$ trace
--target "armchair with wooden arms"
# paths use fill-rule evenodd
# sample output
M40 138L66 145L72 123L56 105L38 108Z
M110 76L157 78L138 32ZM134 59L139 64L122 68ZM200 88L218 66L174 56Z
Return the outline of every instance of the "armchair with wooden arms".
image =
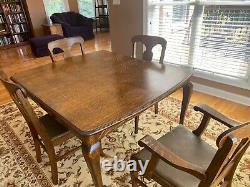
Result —
M194 107L194 109L204 114L203 118L199 127L192 132L188 130L182 125L180 125L170 132L165 135L158 140L156 140L150 136L145 137L139 141L139 145L145 148L138 153L132 156L132 160L140 160L144 161L149 160L149 163L145 173L142 177L149 180L153 179L154 180L163 186L170 186L187 187L196 186L200 187L231 186L234 173L240 160L249 146L250 142L250 122L242 124L226 117L213 109L206 105L198 105ZM212 118L220 122L230 128L218 136L216 142L218 149L214 148L201 139L201 136L206 129L211 118ZM146 186L145 182L138 178L138 171L131 172L132 184L133 187L140 186Z

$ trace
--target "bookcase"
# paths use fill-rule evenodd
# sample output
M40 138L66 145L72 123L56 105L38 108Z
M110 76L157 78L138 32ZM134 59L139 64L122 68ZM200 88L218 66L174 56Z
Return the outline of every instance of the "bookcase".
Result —
M107 31L109 28L109 18L108 5L107 0L96 0L95 5L95 13L96 29L97 32L98 28L99 28L101 32L104 28Z
M29 21L27 18L25 5L26 5L24 0L0 0L0 49L3 48L8 48L26 44L30 37L30 32Z

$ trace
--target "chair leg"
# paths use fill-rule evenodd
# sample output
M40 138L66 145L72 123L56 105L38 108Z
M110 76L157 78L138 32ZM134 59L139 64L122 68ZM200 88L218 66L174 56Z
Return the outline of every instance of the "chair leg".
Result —
M138 176L138 172L136 171L132 171L130 172L131 178L132 187L138 187L137 180Z
M138 134L138 128L139 120L139 116L136 116L135 119L135 134Z
M106 158L111 158L111 156L105 153L103 149L102 144L99 146L101 146L100 155L101 157Z
M154 106L155 108L155 114L158 114L159 113L159 109L158 104L157 102Z
M57 185L58 183L58 173L57 162L55 152L54 150L49 152L48 150L48 154L50 162L51 167L52 181L54 185Z
M37 162L40 163L42 161L41 154L41 150L39 140L36 138L34 138L34 142L36 155Z
M228 183L226 185L226 187L232 187L233 180L234 172L232 172L227 176L225 177L224 182ZM233 169L236 170L236 169L237 168Z

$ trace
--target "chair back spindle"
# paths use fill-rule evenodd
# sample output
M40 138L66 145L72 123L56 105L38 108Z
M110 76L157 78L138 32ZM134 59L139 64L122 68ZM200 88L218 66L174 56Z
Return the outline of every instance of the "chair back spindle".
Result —
M36 136L35 137L39 134L40 137L47 142L51 142L49 140L49 136L46 131L43 125L41 125L39 120L32 107L29 101L25 90L18 85L10 81L5 73L1 70L0 71L0 79L3 84L9 93L14 102L22 114L28 125L31 131L32 135Z
M153 58L153 48L157 45L161 45L162 51L161 49L161 54L160 58L159 63L163 63L164 60L167 43L167 42L164 38L156 36L141 35L137 35L133 37L131 41L133 46L132 47L132 57L135 58L136 56L135 52L136 46L137 43L141 43L145 46L145 50L142 57L144 61L151 62Z
M39 162L43 161L42 160L40 147L44 148L48 155L51 167L52 179L53 184L58 185L58 176L57 161L58 161L64 158L68 155L78 150L82 146L79 146L68 151L63 155L56 155L55 151L54 146L61 144L65 142L75 136L68 129L64 127L54 119L51 115L47 114L42 116L38 118L33 108L28 99L26 91L18 85L10 81L5 73L0 69L0 80L6 88L17 107L20 111L26 121L32 135L34 143L37 160Z
M48 45L48 48L50 52L50 56L53 62L57 61L55 60L54 49L59 49L63 50L64 54L64 58L68 58L73 56L72 51L72 47L78 44L80 45L81 53L83 56L84 54L83 48L84 40L82 37L69 37L71 38L66 38L50 42Z

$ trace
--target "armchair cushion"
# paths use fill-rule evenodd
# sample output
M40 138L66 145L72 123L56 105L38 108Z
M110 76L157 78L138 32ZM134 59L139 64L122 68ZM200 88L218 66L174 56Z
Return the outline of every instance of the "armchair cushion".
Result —
M85 17L78 13L72 12L65 12L61 13L56 13L54 14L50 17L53 23L56 23L61 24L64 34L65 37L71 37L78 36L82 36L85 40L94 38L93 27L93 20L90 18Z
M183 159L189 162L199 166L203 169L206 170L211 162L217 150L212 147L200 138L198 137L181 125L157 140L177 155ZM157 165L153 175L153 178L162 185L165 186L169 185L169 182L172 185L181 187L198 186L200 180L197 178L187 173L180 170L176 169L165 162L160 160ZM144 149L133 156L132 159L139 160L150 160L152 154L148 150Z
M30 43L33 54L37 57L39 57L48 56L50 53L48 49L48 43L52 41L58 40L59 39L63 39L64 37L60 35L46 35L48 36L43 36L35 37L31 39L30 38ZM59 53L63 51L60 50L56 50L55 53Z

